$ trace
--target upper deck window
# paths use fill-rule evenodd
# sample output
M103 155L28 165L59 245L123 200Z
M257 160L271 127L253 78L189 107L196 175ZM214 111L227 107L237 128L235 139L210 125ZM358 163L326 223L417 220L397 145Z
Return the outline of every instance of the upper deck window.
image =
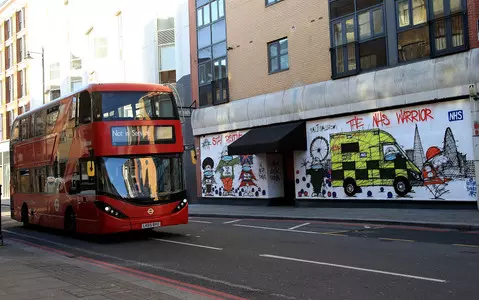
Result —
M93 112L95 121L104 120L148 120L171 119L178 119L178 115L175 104L173 94L164 92L99 92L94 95Z

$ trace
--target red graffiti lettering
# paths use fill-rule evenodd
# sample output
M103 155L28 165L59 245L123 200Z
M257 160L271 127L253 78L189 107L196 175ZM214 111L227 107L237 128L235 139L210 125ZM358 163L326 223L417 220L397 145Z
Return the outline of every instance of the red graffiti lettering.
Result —
M432 115L432 110L428 108L423 108L425 109L411 110L402 110L402 109L398 112L396 112L396 115L398 124L404 124L418 122L425 122L434 119Z
M227 144L231 144L232 143L241 137L243 135L240 133L236 133L232 134L229 134L225 136L226 142Z
M222 136L220 135L218 136L216 136L212 138L212 144L214 145L218 145L222 144Z
M390 125L390 121L388 117L388 116L381 112L378 112L373 115L373 127L386 126Z
M346 123L350 125L351 129L352 130L356 130L361 128L364 127L363 120L363 118L360 118L356 116L354 118L346 122Z

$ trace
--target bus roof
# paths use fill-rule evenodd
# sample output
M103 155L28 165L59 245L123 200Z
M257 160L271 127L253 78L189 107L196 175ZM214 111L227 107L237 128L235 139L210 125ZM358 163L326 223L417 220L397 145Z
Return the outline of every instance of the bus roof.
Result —
M83 91L96 92L109 91L107 92L124 91L136 91L155 92L153 91L162 92L172 92L171 88L165 85L152 83L93 83L82 87L79 89L56 99L41 106L31 110L16 117L15 120L19 118L19 117L23 117L59 103L63 100L68 98Z

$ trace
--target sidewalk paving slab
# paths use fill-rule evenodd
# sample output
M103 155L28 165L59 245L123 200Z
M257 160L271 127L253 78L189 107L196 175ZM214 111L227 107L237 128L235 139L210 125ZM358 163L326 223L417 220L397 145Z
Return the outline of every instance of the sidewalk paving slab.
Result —
M293 207L226 205L222 204L218 205L210 204L189 204L189 216L195 217L249 218L266 219L313 220L322 221L365 222L375 224L408 225L441 228L448 228L468 231L473 230L479 230L479 210L469 209L421 209L381 208L338 208L316 207Z
M16 240L6 239L4 246L0 247L0 300L18 300L45 299L54 300L59 299L66 300L75 299L89 300L120 299L160 299L169 300L186 299L199 300L211 298L155 281L151 281L130 274L122 273L110 269L106 269L79 259L58 254L25 244Z

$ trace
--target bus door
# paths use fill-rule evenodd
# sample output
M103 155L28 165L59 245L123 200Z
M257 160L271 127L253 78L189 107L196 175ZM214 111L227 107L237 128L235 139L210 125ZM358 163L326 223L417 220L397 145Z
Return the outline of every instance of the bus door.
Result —
M96 221L98 218L99 211L94 204L96 197L96 170L94 158L88 158L86 159L81 159L78 163L72 178L70 192L77 219L77 226L81 226L81 230L92 231L96 230Z

